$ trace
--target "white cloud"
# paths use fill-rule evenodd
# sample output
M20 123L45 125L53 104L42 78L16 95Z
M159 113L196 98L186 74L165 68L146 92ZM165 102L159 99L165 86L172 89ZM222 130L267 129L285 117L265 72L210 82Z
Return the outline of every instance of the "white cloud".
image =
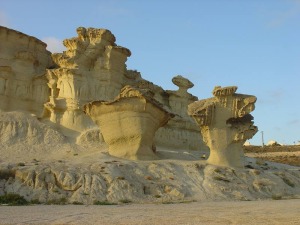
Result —
M61 53L61 52L66 50L66 49L63 44L62 41L63 40L60 40L54 37L46 37L41 40L47 44L47 50L48 50L53 53Z
M5 13L1 11L0 12L0 25L3 26L8 27L9 25L8 19Z

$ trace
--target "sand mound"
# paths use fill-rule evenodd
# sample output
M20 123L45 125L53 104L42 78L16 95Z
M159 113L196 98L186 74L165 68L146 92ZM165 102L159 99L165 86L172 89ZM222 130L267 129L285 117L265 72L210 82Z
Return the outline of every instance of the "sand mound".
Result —
M46 124L42 123L33 115L28 113L14 111L16 112L0 112L0 146L1 160L7 160L9 161L19 159L25 159L29 157L36 158L36 155L43 154L45 158L50 153L57 151L63 147L61 146L67 143L65 136L60 133Z
M2 112L0 115L0 138L1 144L7 146L16 144L21 143L25 145L36 145L40 144L47 145L55 143L56 144L65 142L65 137L57 131L46 125L38 121L38 119L33 115L28 113L22 112Z

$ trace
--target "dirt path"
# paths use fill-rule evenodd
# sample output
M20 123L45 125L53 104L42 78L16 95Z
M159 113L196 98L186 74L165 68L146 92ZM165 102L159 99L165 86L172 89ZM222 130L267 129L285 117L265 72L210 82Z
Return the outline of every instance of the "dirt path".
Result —
M300 200L272 200L268 201L236 202L207 202L209 203L200 202L176 204L143 204L122 205L112 206L90 206L68 205L64 206L44 205L17 207L0 206L0 224L37 224L41 225L84 224L150 224L200 224L237 225L246 224L265 225L269 224L276 225L281 225L300 224Z

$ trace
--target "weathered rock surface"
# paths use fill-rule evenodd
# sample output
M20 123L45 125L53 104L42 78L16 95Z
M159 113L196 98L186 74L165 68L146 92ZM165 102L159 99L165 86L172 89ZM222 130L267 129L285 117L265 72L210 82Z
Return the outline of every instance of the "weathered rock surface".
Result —
M33 159L41 156L39 155L44 155L43 158L45 158L51 154L56 154L59 152L63 152L67 150L66 147L71 145L67 143L66 137L52 127L40 122L35 115L23 112L0 112L0 162L4 161L5 162L11 161L20 162L29 158ZM67 149L70 151L71 147Z
M252 137L257 130L249 113L254 110L255 96L236 94L236 87L215 88L213 98L196 102L198 98L187 92L194 85L189 80L181 76L174 77L172 82L180 88L176 91L168 91L144 79L138 71L127 70L125 62L131 53L128 49L116 45L115 38L111 32L105 29L77 28L78 36L64 41L68 51L50 56L45 44L35 38L7 28L0 27L0 191L0 195L7 193L17 193L29 200L52 203L62 202L92 204L96 201L121 202L127 201L140 202L166 202L200 200L251 200L267 198L300 198L300 168L249 159L244 160L242 146L245 140ZM210 148L211 153L208 163L192 157L188 149L203 150L199 128L206 143ZM95 105L101 106L101 110L95 109L94 116L99 117L100 130L90 117L83 113L83 106L90 102L90 113ZM113 155L134 159L152 159L159 156L165 160L139 162L117 158L107 154L106 141ZM187 109L189 104L189 114L195 119L199 126L188 116ZM157 147L157 153L153 152L154 143ZM169 118L174 112L175 118ZM133 86L122 90L127 85Z
M166 92L168 96L168 104L171 110L176 116L170 120L167 125L159 129L156 136L155 140L157 144L162 146L169 147L176 149L180 149L201 150L205 152L207 150L203 143L201 135L199 135L200 131L197 125L187 113L188 105L199 99L186 91L194 86L194 85L191 81L179 75L173 78L172 82L180 88L176 91L167 90Z
M100 99L105 100L111 100L118 95L123 85L125 77L126 67L125 63L127 58L131 54L129 50L125 48L116 45L114 36L109 30L78 27L77 32L78 36L76 37L64 40L63 44L67 47L67 52L52 54L52 58L59 68L48 69L47 74L48 84L51 90L50 101L45 105L47 110L50 121L61 126L63 132L67 135L78 136L80 132L95 126L91 119L83 113L83 105L89 102Z
M236 94L237 87L234 86L221 88L220 86L214 88L213 93L215 97L195 102L189 105L188 113L194 118L200 127L202 136L204 141L210 149L210 155L208 162L212 164L223 166L240 167L244 167L244 160L243 145L245 141L253 137L258 130L256 126L253 125L252 116L250 113L254 110L254 103L257 101L255 96L240 94Z
M49 92L45 75L46 69L54 65L51 57L51 53L46 50L46 44L36 38L8 28L0 26L0 109L5 111L20 110L28 111L37 115L41 116L43 111L43 104L48 101Z
M251 200L277 198L287 199L300 197L300 174L298 168L286 166L284 171L280 165L261 166L252 161L248 162L254 169L233 169L204 164L200 162L164 161L134 163L134 162L106 158L90 164L74 163L70 161L55 161L44 164L36 165L28 162L24 167L13 165L0 165L0 194L13 192L18 193L27 199L58 204L62 202L92 204L98 201L119 203L123 201L142 202L169 202L227 200Z
M187 116L186 112L188 104L198 99L188 93L187 89L193 86L191 82L179 75L172 80L179 87L179 91L167 91L155 84L142 78L141 74L135 70L128 70L125 63L131 52L126 48L116 45L114 36L109 30L78 27L76 37L64 40L64 44L68 50L61 53L52 54L46 50L46 44L35 38L7 28L1 27L0 32L1 47L0 60L0 109L5 111L20 110L33 113L39 117L43 117L42 121L52 125L66 136L73 144L76 140L79 145L88 130L99 129L91 119L83 113L83 107L86 103L99 100L112 101L124 86L129 85L136 88L149 89L154 93L153 98L176 114L165 127L159 129L155 136L155 145L170 148L175 148L183 152L187 150L206 150L199 135L198 128L193 120ZM94 144L102 141L94 138L90 141L96 140Z
M99 101L92 102L84 106L85 113L90 116L101 129L103 137L109 148L109 153L114 156L131 159L143 159L148 160L158 158L155 154L155 146L153 142L155 133L158 128L164 126L173 115L158 102L153 98L153 94L150 90L133 88L130 86L125 86L113 102Z

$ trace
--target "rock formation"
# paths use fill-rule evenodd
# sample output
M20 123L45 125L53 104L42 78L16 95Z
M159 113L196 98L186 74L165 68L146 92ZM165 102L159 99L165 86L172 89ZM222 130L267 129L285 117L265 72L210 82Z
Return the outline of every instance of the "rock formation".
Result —
M114 36L109 30L78 27L76 37L64 40L67 51L52 54L46 50L46 44L35 38L7 28L1 27L0 32L1 47L0 58L0 110L10 111L21 110L32 113L44 122L59 130L72 141L76 140L78 144L85 142L85 137L92 135L95 143L103 142L101 131L91 118L83 113L83 105L96 100L111 101L119 94L121 89L127 85L140 89L149 89L153 94L153 98L176 115L167 125L159 129L154 137L156 145L171 148L175 148L180 151L205 149L199 134L199 129L196 124L186 113L188 104L198 99L186 91L194 85L185 78L178 76L173 78L172 82L180 88L176 91L167 91L155 84L142 78L141 74L135 70L128 70L125 63L131 52L127 49L116 45Z
M48 84L51 90L50 101L46 104L46 108L51 121L59 125L64 128L65 133L73 132L77 135L84 130L94 126L94 123L83 112L82 108L84 104L96 100L111 100L118 95L123 85L125 77L126 67L125 63L127 58L131 54L129 50L125 48L116 45L114 36L109 30L78 27L77 32L78 36L73 38L67 39L63 42L67 49L65 52L52 55L54 62L60 67L48 70L47 76L48 80Z
M22 110L30 112L40 116L43 111L43 104L48 101L49 93L47 85L47 80L45 76L46 68L53 66L53 62L51 59L51 53L46 50L46 44L35 38L14 30L1 26L0 27L0 109L5 111Z
M174 77L172 82L180 88L176 91L167 91L155 84L142 78L141 74L135 70L127 70L125 62L130 53L128 49L115 45L115 37L106 29L77 28L78 36L64 41L67 51L60 54L51 54L46 49L46 44L35 38L4 27L0 27L0 196L11 193L19 194L28 201L55 204L70 203L81 204L117 203L130 201L138 203L150 202L161 203L214 200L252 200L268 198L296 198L300 193L300 177L298 168L290 166L263 162L252 158L246 158L246 166L241 169L223 168L218 166L242 167L243 163L242 145L245 140L252 137L257 130L252 121L253 117L249 113L254 110L255 96L236 94L236 87L215 87L212 98L196 102L197 98L187 92L194 85L188 80L180 76ZM203 150L199 132L199 126L206 144L210 147L211 155L208 162L217 166L208 164L204 160L194 161L194 156L179 154L178 160L170 160L135 162L121 158L117 159L107 154L107 142L110 154L128 159L154 159L158 156L168 158L171 154L162 155L162 146L176 149L176 153L190 149Z
M194 85L191 81L179 75L172 78L172 82L180 88L176 91L167 90L166 92L169 98L167 98L169 107L176 116L170 120L168 124L158 130L156 138L156 144L164 146L179 149L188 150L186 149L194 150L205 149L200 135L199 134L199 129L196 124L187 113L187 109L189 104L199 99L186 91L194 86Z
M47 70L48 85L51 90L50 100L46 105L46 115L54 124L58 125L65 135L79 137L80 133L84 132L88 129L92 129L96 125L82 111L83 105L92 101L99 100L112 101L120 92L121 88L127 85L131 85L133 87L151 90L154 94L153 98L173 111L177 116L173 119L163 128L159 129L155 137L155 141L157 145L181 149L185 150L190 149L197 150L203 147L199 133L199 129L186 113L187 105L198 98L193 96L186 91L194 85L180 75L172 80L179 86L179 91L167 91L149 81L143 79L138 71L132 70L127 70L125 62L131 53L128 49L115 45L115 38L111 32L105 29L83 28L81 27L77 29L78 36L74 38L64 40L64 44L68 50L64 53L52 55L54 61L59 67Z
M253 137L258 130L256 126L253 125L252 116L250 113L254 110L254 103L257 101L255 96L240 94L235 93L238 87L232 86L223 88L218 86L213 89L213 94L215 97L195 102L189 105L188 110L188 114L192 116L200 127L202 136L204 141L210 149L210 156L207 163L223 166L238 167L244 167L244 156L242 147L245 141Z
M92 102L84 106L85 111L99 126L102 132L103 137L109 148L109 153L114 156L131 159L136 159L147 160L157 158L154 153L155 149L153 141L156 130L160 127L165 125L173 115L167 110L157 101L153 98L153 94L149 90L133 88L129 86L125 86L115 100L111 102L99 101Z

